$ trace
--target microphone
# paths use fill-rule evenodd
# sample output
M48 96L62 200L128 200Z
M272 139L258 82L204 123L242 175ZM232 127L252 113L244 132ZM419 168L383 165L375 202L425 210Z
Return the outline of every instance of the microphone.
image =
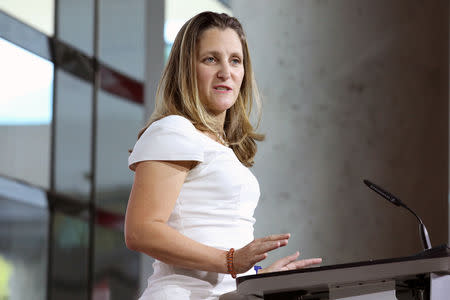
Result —
M409 211L416 217L419 222L419 232L421 239L422 244L424 249L427 250L431 249L431 244L427 229L426 228L424 224L417 214L407 206L399 199L395 196L388 192L384 190L380 187L366 179L362 181L371 189L393 204L397 206L400 206L405 208Z

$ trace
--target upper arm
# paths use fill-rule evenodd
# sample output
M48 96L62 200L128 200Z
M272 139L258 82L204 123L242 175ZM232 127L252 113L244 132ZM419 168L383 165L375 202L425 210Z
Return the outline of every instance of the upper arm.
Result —
M132 238L136 231L142 226L151 222L167 222L172 211L188 172L193 166L194 162L190 161L144 161L137 164L135 174L133 185L128 203L125 222L125 233L127 238Z

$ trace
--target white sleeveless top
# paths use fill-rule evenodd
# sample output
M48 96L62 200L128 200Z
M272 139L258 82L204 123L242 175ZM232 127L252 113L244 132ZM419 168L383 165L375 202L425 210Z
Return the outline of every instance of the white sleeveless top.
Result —
M129 168L134 171L136 162L151 160L188 161L200 162L188 174L182 188L167 224L195 241L223 250L231 248L239 249L253 240L253 225L256 220L252 217L260 195L258 182L248 168L241 164L231 149L216 142L196 129L189 120L181 116L171 115L152 123L138 140L128 160ZM148 286L140 299L144 300L157 299L217 299L222 294L236 289L235 281L230 275L218 273L185 269L166 264L157 260L153 263L154 272L148 281ZM251 270L244 275L255 273Z

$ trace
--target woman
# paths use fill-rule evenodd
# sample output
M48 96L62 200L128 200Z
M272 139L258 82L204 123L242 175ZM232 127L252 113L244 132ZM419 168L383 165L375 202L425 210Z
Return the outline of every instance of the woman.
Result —
M287 245L290 234L273 235L253 240L253 213L259 197L258 182L247 167L252 166L256 150L255 141L261 141L263 136L255 132L249 120L253 101L260 103L252 71L245 35L238 20L223 14L204 12L190 19L181 29L177 36L158 88L155 111L146 127L140 132L138 140L129 158L129 167L136 172L126 214L125 237L128 248L144 253L155 258L154 273L149 279L149 284L141 299L217 299L220 295L235 289L234 277L238 274L255 274L250 269L258 262L265 259L269 251ZM321 259L297 260L298 252L260 271L265 272L293 269L320 263Z

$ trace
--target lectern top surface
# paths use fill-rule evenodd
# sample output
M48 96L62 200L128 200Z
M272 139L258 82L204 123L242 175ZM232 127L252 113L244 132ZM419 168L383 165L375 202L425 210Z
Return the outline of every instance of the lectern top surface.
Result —
M243 276L236 279L237 285L238 286L245 281L260 278L268 277L272 277L280 275L285 275L303 273L309 273L337 269L346 269L350 268L374 265L388 264L400 262L406 262L411 261L428 259L446 257L450 257L450 248L444 244L411 256L394 258L376 260L372 260L356 262L325 266L308 268L295 270L276 272L267 273L252 275Z

